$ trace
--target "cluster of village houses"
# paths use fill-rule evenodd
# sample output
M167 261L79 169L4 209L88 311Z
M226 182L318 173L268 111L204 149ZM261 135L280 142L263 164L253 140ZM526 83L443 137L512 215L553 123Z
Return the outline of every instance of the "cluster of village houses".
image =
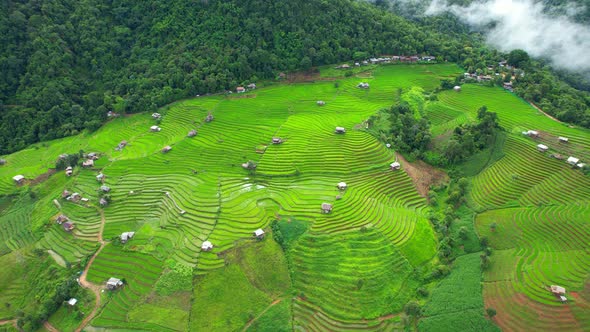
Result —
M357 62L354 62L354 66L358 67L363 65L376 64L388 63L401 62L405 63L428 62L433 62L437 59L433 56L428 55L424 56L420 56L416 55L412 56L392 55L394 56L384 56L376 58L372 58ZM348 64L342 64L334 68L338 69L348 69L352 67Z
M504 60L499 62L497 68L493 67L487 67L487 72L493 72L495 77L502 76L503 80L507 75L510 75L510 81L502 83L502 87L508 91L513 92L513 81L518 77L524 77L525 73L522 69L518 69L508 65L506 60ZM490 81L494 79L494 77L490 75L485 75L474 73L469 73L464 73L464 78L466 82L473 81L482 82L486 82ZM513 71L514 75L510 74ZM505 73L507 70L509 73Z
M580 161L580 159L573 156L569 156L566 160L567 163L571 165L580 169L585 168L586 164ZM540 137L540 133L535 130L529 130L521 132L524 135L535 139ZM547 145L543 144L537 144L537 150L541 152L546 152L550 149ZM569 143L569 138L561 136L557 137L557 143L564 144ZM566 158L560 154L556 153L550 155L550 157L562 160Z

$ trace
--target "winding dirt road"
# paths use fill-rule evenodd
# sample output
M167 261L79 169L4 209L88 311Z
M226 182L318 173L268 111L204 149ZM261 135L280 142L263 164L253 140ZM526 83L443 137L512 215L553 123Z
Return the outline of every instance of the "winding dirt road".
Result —
M96 253L91 257L86 266L79 279L79 282L82 287L90 290L94 293L95 297L95 304L93 309L89 315L84 319L75 331L78 332L82 331L88 324L96 315L100 307L100 303L101 295L103 289L102 285L97 285L87 281L86 277L89 270L95 259L103 249L106 243L103 239L103 234L105 222L104 212L101 208L99 211L101 218L101 223L98 235L97 236L100 246Z
M17 320L15 319L11 319L13 320L0 320L0 325L4 325L11 324L15 326L16 327Z
M53 326L47 321L46 320L43 324L44 328L49 331L52 332L61 332Z

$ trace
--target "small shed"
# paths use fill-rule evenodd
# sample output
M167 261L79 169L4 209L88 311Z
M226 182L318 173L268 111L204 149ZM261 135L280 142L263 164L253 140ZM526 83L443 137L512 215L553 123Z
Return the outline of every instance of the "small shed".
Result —
M390 169L393 170L399 170L401 168L401 164L398 162L396 161L390 164Z
M105 185L101 186L100 189L101 191L107 193L105 192L110 192L111 189L109 189L111 188Z
M568 143L569 141L569 139L565 137L559 136L561 137L558 137L559 142L564 143Z
M584 163L578 163L576 166L581 169L585 167L587 165Z
M545 152L549 149L546 145L542 144L538 144L537 146L537 150L541 152Z
M161 118L161 114L159 113L153 113L152 116L153 119L159 119Z
M74 201L72 202L77 202L82 198L80 194L78 193L73 193L70 197L69 195L69 200Z
M105 179L105 175L103 173L99 173L96 177L96 178L98 182L101 182Z
M17 175L13 177L13 179L17 184L21 184L24 183L25 177L22 175Z
M122 243L125 243L134 236L135 232L125 232L120 235L120 239Z
M74 223L67 221L69 222L64 222L62 225L63 229L67 232L71 232L75 227L75 225Z
M87 198L81 198L81 201L83 202L87 202L90 200Z
M111 277L112 278L109 278L106 284L107 289L112 290L118 289L119 287L123 286L123 282L120 279Z
M391 144L389 143L387 143L386 146L387 148L391 148Z
M335 129L335 133L340 134L342 134L346 132L344 127L336 127Z
M71 176L73 173L73 168L70 166L69 166L65 169L65 173L67 176Z
M560 294L559 298L561 302L567 302L567 298L565 296L561 295Z
M339 182L337 185L338 189L342 190L347 189L347 184L344 182Z
M360 83L356 86L363 89L368 89L369 87L369 83L363 82Z
M578 164L580 160L579 159L572 156L570 156L567 160L566 162L571 165L575 165L574 166Z
M265 232L261 229L258 229L253 232L254 237L258 238L256 239L260 239L264 238L264 236Z
M213 247L212 243L209 241L204 241L201 246L202 251L210 251Z
M90 159L94 160L98 160L99 158L99 157L98 153L94 152L90 152L92 153L88 153L87 156Z
M330 213L333 209L333 205L329 203L322 203L321 208L323 213Z
M68 190L64 190L61 195L62 198L66 198L70 196L71 194Z
M171 146L165 146L161 151L162 153L166 153L170 151L172 149Z
M246 90L244 87L240 86L236 88L236 92L239 93L244 93Z
M161 128L158 126L154 125L150 127L150 131L153 132L157 132L161 131Z
M108 205L108 201L104 198L102 198L99 200L99 204L102 206L104 206Z
M61 225L64 221L65 222L69 221L69 218L66 216L62 214L61 214L56 218L56 222Z
M214 118L211 112L210 111L205 119L205 123L206 121L207 123L212 121Z
M194 130L188 131L190 132L186 135L189 137L193 137L197 135L197 131L193 129Z
M245 169L252 170L256 169L257 165L257 164L252 161L248 161L248 162L242 164L241 166Z
M323 106L325 105L325 101L319 100L315 103L319 106Z
M284 141L279 137L273 137L272 139L272 143L275 144L280 144Z
M461 87L459 86L454 86L453 89L454 91L459 92L461 91Z
M75 298L70 298L67 302L68 305L72 306L77 305L75 304L79 301Z
M128 144L126 140L124 140L120 142L115 149L117 151L119 151L126 147L127 143Z
M252 90L255 89L256 89L256 85L255 83L251 83L247 85L247 88Z
M553 294L561 295L566 293L566 289L564 287L556 285L552 285L551 284L550 289Z
M0 165L5 165L7 161L5 160L7 159L0 159Z
M83 167L93 167L94 165L94 160L92 159L89 159L85 160L82 164Z
M533 130L530 130L522 132L524 136L525 135L531 137L538 137L539 135L538 131Z

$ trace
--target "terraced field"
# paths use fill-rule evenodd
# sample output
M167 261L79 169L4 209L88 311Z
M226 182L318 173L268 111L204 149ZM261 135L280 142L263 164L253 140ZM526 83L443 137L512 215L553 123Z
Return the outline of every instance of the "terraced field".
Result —
M431 261L436 254L436 239L428 220L426 202L416 191L412 180L402 171L392 172L388 166L395 158L393 151L362 130L360 124L379 109L391 106L396 90L419 86L428 90L438 86L439 79L459 73L455 65L377 67L356 77L338 79L338 88L331 79L313 83L275 84L243 94L203 97L178 102L161 110L160 132L150 132L149 127L157 123L147 114L116 118L94 133L37 145L6 157L7 165L0 167L0 194L19 193L23 196L32 187L41 198L34 204L11 202L0 216L0 242L4 252L31 245L51 251L57 262L75 263L93 254L102 238L106 243L91 265L85 279L100 287L111 277L122 278L126 284L121 290L101 294L103 305L91 323L93 327L110 329L177 330L188 324L198 330L206 327L203 302L217 293L196 294L189 323L166 325L164 317L145 318L154 310L169 310L153 298L153 287L175 287L171 277L179 266L191 269L195 275L194 288L204 290L221 278L258 286L262 282L246 263L227 270L228 254L252 241L252 232L260 227L270 233L269 225L274 219L295 219L310 223L309 234L299 240L289 256L293 291L307 296L289 299L275 292L257 295L260 310L279 300L292 311L293 327L305 329L393 330L403 326L393 314L399 312L418 284L411 271ZM75 168L72 178L60 172L37 185L33 180L54 166L59 154L80 152L99 152L101 156L92 168ZM262 317L259 322L247 322L262 312L239 313L227 326L259 326L267 319ZM53 220L59 214L65 214L77 226L70 234ZM60 198L63 189L79 193L89 201L76 203ZM110 203L105 208L98 205L101 185L110 186ZM318 264L331 259L342 266L327 276ZM15 187L10 178L17 174L24 174L28 182L22 187ZM127 244L119 244L120 233L134 231L135 235ZM250 160L257 164L256 172L245 170L240 165ZM333 204L333 213L323 214L320 208L323 202ZM352 287L359 288L342 301L334 290L345 293ZM371 83L370 91L355 87L362 80ZM213 251L202 251L201 246L206 240L213 243ZM348 183L348 190L339 191L335 185L343 180ZM334 133L335 126L343 126L348 131L343 136ZM124 139L128 144L121 150L113 149ZM326 257L326 247L334 247L333 257ZM282 137L283 144L272 144L272 137ZM102 183L95 178L100 171L107 177ZM165 154L160 151L167 144L173 149ZM186 137L191 129L199 133L194 137ZM204 121L209 112L215 118L210 122ZM325 100L326 106L318 107L316 100ZM287 271L286 259L278 263ZM361 265L369 268L358 272Z
M485 306L495 308L498 313L494 320L504 331L556 330L579 331L585 330L589 327L590 298L581 294L590 281L590 244L589 219L590 178L577 169L548 155L576 156L586 163L590 157L590 134L587 130L574 128L550 119L508 92L498 92L498 88L464 85L460 93L449 91L439 95L439 105L431 109L442 134L448 123L454 125L467 121L463 117L475 118L477 108L485 104L490 111L497 112L501 124L508 133L503 149L504 156L474 177L470 191L470 204L481 213L475 218L478 235L487 237L495 251L491 257L491 267L484 275L484 294ZM546 288L550 285L559 285L566 288L567 303L563 303ZM536 130L541 133L538 138L530 138L520 133L528 130ZM549 145L550 151L544 153L537 151L536 144ZM567 136L573 144L559 143L557 136ZM460 109L466 115L456 115Z
M590 324L589 299L579 295L588 281L588 273L590 269L590 258L588 246L590 235L590 225L588 221L590 214L590 207L587 202L582 204L555 205L538 208L534 207L492 210L478 216L477 225L480 233L487 235L492 245L500 250L494 252L492 269L485 275L484 292L487 303L497 309L500 326L508 330L522 330L532 328L539 330L582 330ZM566 288L568 303L563 303L546 288L550 285L559 285ZM498 225L495 231L491 231L489 226L493 221Z
M56 261L75 266L97 252L84 277L100 297L96 315L87 316L92 329L149 331L294 330L392 331L404 329L403 308L437 264L437 238L428 220L431 210L406 172L388 169L396 154L364 130L364 121L383 107L390 107L399 89L433 90L442 79L462 72L455 65L377 66L348 78L330 68L315 83L269 83L265 87L242 94L215 95L176 102L160 110L159 133L148 129L157 122L147 113L113 119L96 132L32 146L5 158L8 164L0 167L0 194L14 195L0 202L0 253L14 260L23 248L49 250ZM548 329L582 330L590 326L588 289L590 192L590 177L535 149L540 142L551 146L552 153L575 154L584 160L589 157L590 135L585 131L554 122L504 90L466 84L460 93L446 91L424 105L423 112L431 121L433 135L443 137L458 125L473 120L480 105L497 113L508 135L502 149L505 156L471 179L468 200L470 207L479 212L475 222L479 234L488 237L493 248L492 266L484 275L483 302L499 311L494 321L505 330ZM469 292L481 293L477 253L458 260L459 271L449 281L427 286L435 289L431 300L444 304L450 289L460 287L462 274L469 275ZM92 168L75 168L72 178L60 171L47 178L31 181L51 169L60 153L77 153L81 150L102 155ZM456 319L436 305L426 305L426 318L416 327L434 331L442 323L454 326ZM292 241L281 249L279 237L275 243L270 225L275 220L288 223L295 221L308 225L301 235L283 234ZM494 329L483 316L481 296L464 306L472 328ZM558 303L542 286L557 283L572 291L568 304ZM124 286L119 290L100 292L110 277L123 278ZM77 225L73 232L66 232L54 220L61 213ZM61 198L64 188L89 200L75 203ZM99 206L100 185L110 186L108 206ZM28 179L24 186L15 186L11 177L21 173ZM538 140L522 136L521 130L540 130ZM569 136L571 145L552 144L557 136ZM260 228L267 233L265 239L256 242L252 232ZM23 288L15 283L8 291L12 300ZM123 232L136 232L126 244L118 239ZM322 213L322 203L333 204L331 213ZM370 82L370 90L355 87L360 81ZM252 160L256 170L243 169L242 164ZM214 244L211 251L201 249L205 240ZM123 139L129 143L121 151L114 149ZM346 127L346 134L335 134L336 126ZM348 188L340 191L335 184L346 181ZM272 144L272 137L281 137L283 144ZM99 171L105 175L104 183L96 180ZM193 137L186 137L191 129L199 132ZM209 113L215 118L210 122L204 121ZM166 146L173 148L164 154L161 150Z

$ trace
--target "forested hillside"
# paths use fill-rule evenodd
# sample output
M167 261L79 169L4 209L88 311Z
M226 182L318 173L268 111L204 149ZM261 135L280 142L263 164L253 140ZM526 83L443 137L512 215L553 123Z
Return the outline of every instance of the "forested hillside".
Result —
M85 128L97 129L108 110L131 112L151 110L180 98L227 89L243 81L274 77L280 71L291 70L383 53L413 53L435 52L439 42L429 37L407 21L392 15L386 15L370 5L349 0L311 1L132 1L60 0L56 1L2 1L0 10L8 15L0 15L0 36L3 47L0 51L0 98L5 108L2 112L0 135L0 152L15 151L33 142L74 134Z
M466 69L482 70L502 59L503 55L486 48L479 37L448 16L410 21L387 11L381 6L353 0L265 1L261 0L231 1L129 1L66 0L46 1L4 0L0 5L0 37L3 46L0 50L0 154L21 149L32 143L75 134L84 129L96 130L104 121L108 110L130 113L153 110L172 101L195 95L222 91L241 83L274 77L280 72L385 54L431 54L442 60L461 63ZM536 103L561 120L590 126L590 98L587 93L575 90L561 81L539 62L527 63L527 77L514 86L516 93Z

